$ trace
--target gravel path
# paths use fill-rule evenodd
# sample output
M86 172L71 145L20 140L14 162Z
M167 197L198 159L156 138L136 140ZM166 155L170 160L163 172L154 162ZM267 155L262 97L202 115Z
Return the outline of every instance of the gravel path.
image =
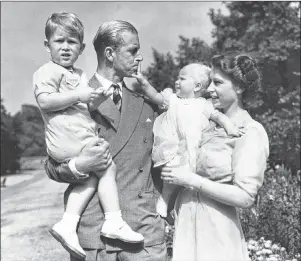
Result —
M69 261L69 255L57 241L49 234L48 230L54 223L60 219L63 213L63 193L67 185L55 182L49 179L43 170L39 170L31 172L32 177L21 182L8 187L1 190L1 261Z

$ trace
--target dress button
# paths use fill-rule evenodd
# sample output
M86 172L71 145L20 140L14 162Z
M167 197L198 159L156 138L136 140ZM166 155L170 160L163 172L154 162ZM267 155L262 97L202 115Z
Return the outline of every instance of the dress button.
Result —
M140 191L138 194L139 199L140 198L142 198L142 195Z
M139 168L140 173L141 172L143 172L143 167L141 165Z
M145 137L143 140L144 143L147 143L147 139Z

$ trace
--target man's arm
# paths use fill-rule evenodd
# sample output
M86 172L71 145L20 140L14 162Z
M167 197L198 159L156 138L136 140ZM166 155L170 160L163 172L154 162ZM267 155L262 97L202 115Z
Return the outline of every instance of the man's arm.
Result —
M70 162L59 163L49 157L45 160L45 170L49 178L58 182L75 184L79 184L86 180L89 176L88 172L99 170L103 170L107 168L112 162L111 156L109 152L109 145L104 139L100 138L96 138L88 143L77 157L69 161Z
M68 162L60 163L57 162L50 157L48 156L46 160L45 161L44 166L46 173L50 179L51 179L58 182L65 183L78 183L78 180L74 174L70 169L68 165Z

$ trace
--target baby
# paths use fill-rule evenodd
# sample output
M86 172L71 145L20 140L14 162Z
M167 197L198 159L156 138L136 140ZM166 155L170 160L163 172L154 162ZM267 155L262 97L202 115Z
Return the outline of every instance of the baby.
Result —
M105 92L100 89L94 90L88 86L87 78L82 70L75 68L74 64L85 48L83 41L84 33L83 25L77 16L71 13L55 13L47 20L45 30L46 39L44 44L51 57L51 61L45 64L36 71L33 78L35 96L40 109L45 126L45 135L48 154L59 163L70 160L69 165L76 173L75 158L88 142L99 139L97 124L91 119L87 104L98 107L99 104L112 95L113 87ZM84 184L74 186L69 196L63 218L50 229L50 233L76 258L84 259L86 254L79 244L76 228L81 215L97 189L100 201L105 213L105 221L102 227L101 234L106 237L117 239L132 243L141 242L145 239L141 234L134 232L122 218L119 202L116 180L116 168L113 162L105 171L95 170Z
M214 109L212 103L203 97L210 82L209 76L211 69L205 65L193 63L182 68L179 73L178 79L175 84L176 93L175 94L168 88L159 93L143 76L139 71L134 76L141 85L143 92L151 101L160 106L167 111L158 116L154 123L153 131L154 133L154 141L152 154L152 158L154 162L154 167L162 167L163 165L172 166L185 166L195 173L196 165L196 153L201 137L202 132L208 125L210 120L214 121L224 128L228 135L239 137L244 134L243 130L237 128L226 115ZM157 211L163 218L167 217L168 203L176 187L176 186L164 182L162 193L158 200L157 207Z

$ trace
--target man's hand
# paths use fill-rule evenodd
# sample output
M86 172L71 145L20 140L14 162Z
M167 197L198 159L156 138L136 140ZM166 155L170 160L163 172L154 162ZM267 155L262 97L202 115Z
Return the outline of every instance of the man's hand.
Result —
M101 171L106 169L112 163L112 159L109 150L109 143L107 142L102 138L95 138L86 145L76 159L75 166L78 171L83 173L87 173L91 171Z

